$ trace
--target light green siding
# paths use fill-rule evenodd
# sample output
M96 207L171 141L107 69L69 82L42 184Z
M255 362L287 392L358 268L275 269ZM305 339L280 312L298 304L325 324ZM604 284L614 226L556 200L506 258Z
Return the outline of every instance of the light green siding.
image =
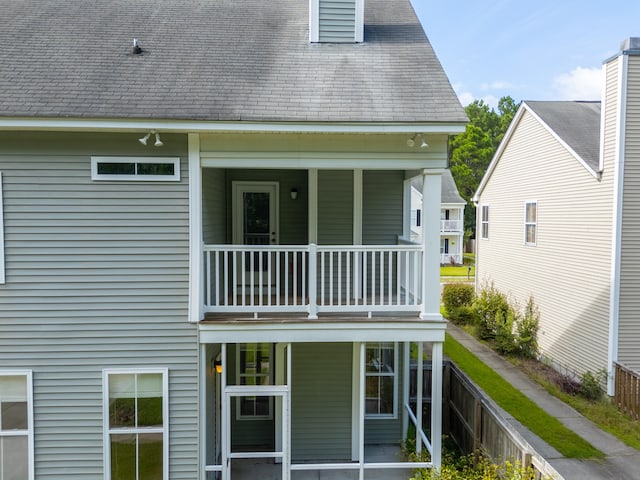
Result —
M618 361L637 371L640 371L640 315L640 300L638 293L640 286L640 257L638 253L638 239L640 235L640 73L640 55L628 55L627 95L624 138L624 183L620 270L620 291L618 349Z
M363 171L363 244L374 244L393 245L397 244L397 238L402 235L403 231L402 221L403 217L403 189L404 173L400 171Z
M202 169L202 194L203 192L202 211L203 238L205 244L225 244L230 236L227 232L227 220L226 216L228 207L227 202L226 173L225 169Z
M348 245L353 243L353 171L321 170L318 174L318 243L324 245Z
M533 115L525 111L508 142L479 200L479 207L489 204L489 239L477 239L477 283L480 288L492 281L496 288L507 294L522 307L532 295L540 310L539 342L542 353L554 361L579 372L596 371L606 368L607 360L611 263L614 167L611 159L607 160L601 180L597 179L554 138ZM537 237L535 246L524 244L524 207L526 201L537 201Z
M170 444L170 479L192 479L197 476L198 432L197 342L196 327L188 323L188 175L186 159L186 136L163 134L164 148L142 147L135 134L0 133L0 169L3 175L7 283L0 286L0 363L1 367L33 370L36 479L103 478L103 435L102 368L169 368ZM90 155L181 156L182 181L178 182L93 182L90 175Z
M292 352L292 386L291 399L292 407L291 444L293 461L316 460L351 460L352 370L352 343L337 343L335 344L294 344Z

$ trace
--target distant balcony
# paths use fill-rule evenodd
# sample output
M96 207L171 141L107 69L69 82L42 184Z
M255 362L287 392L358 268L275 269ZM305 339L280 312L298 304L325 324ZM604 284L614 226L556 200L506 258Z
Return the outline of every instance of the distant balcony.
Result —
M463 232L463 220L441 220L441 232Z
M419 313L422 308L422 245L362 246L319 246L311 244L286 246L254 245L205 245L204 250L205 313L255 313L278 312L305 313L312 319L323 313L341 313L406 312Z

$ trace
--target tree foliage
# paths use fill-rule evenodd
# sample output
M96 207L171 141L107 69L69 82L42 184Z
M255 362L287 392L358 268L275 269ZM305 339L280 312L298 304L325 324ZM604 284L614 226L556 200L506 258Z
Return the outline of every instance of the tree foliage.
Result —
M497 112L482 100L476 100L465 108L469 121L464 132L450 140L450 169L454 178L460 194L468 202L465 212L465 230L470 229L475 232L475 209L470 201L478 186L483 176L519 106L510 96L500 98Z

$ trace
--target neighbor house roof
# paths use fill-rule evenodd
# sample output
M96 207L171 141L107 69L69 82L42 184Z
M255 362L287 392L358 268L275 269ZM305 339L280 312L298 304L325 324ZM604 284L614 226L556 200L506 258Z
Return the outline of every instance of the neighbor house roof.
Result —
M441 204L466 204L466 201L460 196L454 179L449 168L443 171L441 178ZM422 193L422 177L417 177L412 180L411 184L418 192Z
M485 173L472 199L476 203L480 196L520 120L526 111L532 114L564 147L572 155L594 176L598 177L601 171L600 164L600 122L601 104L597 101L523 101Z
M597 171L599 167L600 137L600 122L601 106L600 102L594 101L587 102L581 101L525 101L526 105L576 153L592 170Z
M408 0L365 0L365 42L360 44L313 44L309 42L309 8L307 0L92 0L3 0L0 9L0 117L140 118L221 121L413 122L462 123L467 118ZM135 56L131 50L133 38L138 38L144 53Z

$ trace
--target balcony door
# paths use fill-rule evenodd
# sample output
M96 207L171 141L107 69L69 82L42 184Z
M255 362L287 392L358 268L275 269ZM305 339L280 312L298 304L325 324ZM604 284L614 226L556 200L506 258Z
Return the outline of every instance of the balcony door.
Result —
M234 181L232 185L232 197L233 223L232 227L234 244L253 246L260 246L277 245L279 240L278 223L278 200L279 186L278 182ZM268 255L255 252L253 254L247 253L238 268L237 277L245 288L252 277L254 286L260 285L263 291L265 285L270 285L273 294L274 268L269 272L269 262ZM268 276L272 277L270 282Z

